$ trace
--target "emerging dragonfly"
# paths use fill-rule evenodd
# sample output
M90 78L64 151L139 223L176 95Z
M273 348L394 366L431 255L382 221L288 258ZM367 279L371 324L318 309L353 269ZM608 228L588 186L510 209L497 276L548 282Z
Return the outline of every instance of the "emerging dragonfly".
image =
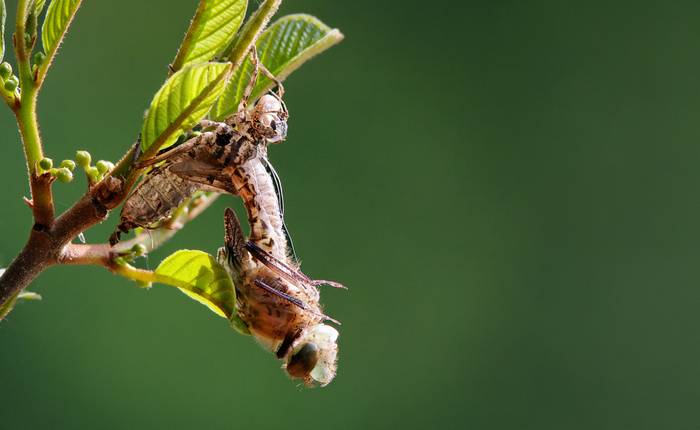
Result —
M267 160L267 145L284 141L287 134L288 111L282 99L284 91L281 83L258 61L256 50L251 49L253 71L236 113L222 122L204 120L199 123L202 130L200 134L177 146L139 164L138 169L156 165L130 195L124 204L120 216L120 222L110 239L112 246L118 242L122 232L127 232L136 227L151 228L166 218L189 197L199 190L236 193L228 177L221 171L228 166L238 166L255 157L262 158L276 177L274 170ZM260 70L277 84L278 92L262 96L251 111L248 110L248 102L258 78Z
M318 286L324 284L345 288L335 282L312 280L301 272L284 221L282 189L278 176L267 158L267 144L282 142L286 138L288 112L282 100L283 88L259 62L253 50L253 76L246 89L237 113L222 123L202 121L202 134L143 163L140 167L156 165L127 200L122 211L119 229L125 232L137 226L148 227L163 219L197 190L227 192L241 197L246 208L250 229L249 241L245 240L239 223L232 211L228 210L225 217L226 232L225 245L219 252L219 259L232 276L237 292L237 311L232 322L240 331L253 335L262 345L284 361L284 368L291 377L301 379L308 385L327 385L335 377L338 331L322 322L331 319L323 314L319 304ZM246 107L259 70L278 83L278 93L263 96L249 113ZM119 230L109 239L114 243L119 240Z
M240 196L246 209L250 230L249 241L245 240L239 223L233 211L227 210L225 216L225 247L219 251L219 260L229 271L236 289L236 315L232 321L239 331L253 335L263 346L284 361L284 368L291 377L303 380L305 384L325 386L332 381L336 372L337 341L338 333L333 327L322 323L326 320L336 321L324 315L320 307L318 286L325 285L344 288L341 284L330 281L310 279L300 271L289 234L285 226L281 182L266 157L265 145L256 145L258 155L204 171L201 167L187 169L183 167L169 169L184 180L200 184Z
M219 261L231 274L236 289L237 313L233 322L240 331L251 334L267 349L276 354L277 358L284 361L283 367L292 378L300 379L308 386L324 386L331 382L336 374L337 346L338 330L322 322L328 320L338 322L323 314L319 302L319 293L317 287L324 284L344 288L341 284L329 281L312 280L300 271L297 263L289 258L285 240L273 230L263 230L262 235L245 240L238 220L231 208L225 211L225 246L219 250ZM263 215L262 210L257 218L249 218L252 232ZM282 244L276 251L269 252L265 250L272 242ZM247 202L246 206L256 213L260 208L258 204ZM256 196L254 200L265 200L263 196Z

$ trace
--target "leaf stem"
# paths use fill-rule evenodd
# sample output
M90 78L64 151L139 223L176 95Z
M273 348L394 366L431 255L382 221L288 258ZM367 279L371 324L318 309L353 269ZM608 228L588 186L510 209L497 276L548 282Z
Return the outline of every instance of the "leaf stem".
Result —
M185 59L189 52L192 41L196 35L194 31L197 27L202 18L202 16L206 9L207 0L200 0L198 7L187 31L184 39L173 61L170 66L169 76L181 69L184 63Z
M36 114L36 102L37 90L33 83L31 77L27 78L25 74L21 70L20 77L20 86L22 89L22 98L18 108L14 111L22 139L29 172L35 174L38 161L43 158L43 152Z
M32 196L32 207L36 225L47 227L53 222L54 212L51 184L54 179L49 175L37 175L37 164L43 157L43 152L36 111L38 88L34 79L29 59L31 47L26 45L25 38L27 10L31 3L26 0L20 0L18 3L16 29L13 40L19 69L19 77L21 92L21 99L15 102L12 106L22 141L27 165Z
M269 22L271 18L276 12L281 4L282 0L265 0L251 16L240 31L238 36L222 53L221 57L233 63L233 69L235 70L239 67L250 50L252 45L255 44L260 34Z
M48 70L53 62L56 53L78 10L82 4L82 0L78 0L72 5L72 9L69 10L70 15L65 18L66 20L61 32L57 37L52 46L48 47L44 46L45 49L49 49L45 53L46 57L43 63L38 67L35 78L37 87L40 88L43 84L47 74ZM55 0L49 5L49 9L52 9L53 3L57 0ZM49 18L49 13L47 10L47 19Z
M147 288L153 283L157 282L169 285L161 280L162 277L158 275L153 271L137 268L128 264L119 264L121 265L116 265L112 271L115 273L135 281Z

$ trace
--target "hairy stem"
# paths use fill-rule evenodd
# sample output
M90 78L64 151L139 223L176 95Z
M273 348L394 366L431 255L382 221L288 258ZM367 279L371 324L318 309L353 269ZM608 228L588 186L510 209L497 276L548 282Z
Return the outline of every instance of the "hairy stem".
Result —
M206 1L200 1L194 16L187 31L184 39L177 53L175 58L170 66L170 71L169 75L171 75L182 68L185 58L188 53L194 37L195 37L194 30L198 25L206 8Z
M16 29L13 40L19 69L19 76L21 92L21 98L12 107L20 133L28 169L30 186L32 198L31 205L35 220L35 226L40 225L39 230L47 230L53 221L54 213L51 185L53 178L49 175L37 175L37 163L44 157L36 112L38 89L31 68L29 58L31 47L26 45L25 37L27 14L27 9L33 4L25 0L18 1Z
M30 174L34 174L36 171L37 164L43 157L43 153L40 134L36 114L37 90L29 76L29 82L24 81L24 73L20 73L20 86L22 89L22 97L18 107L15 111L15 115L19 130L21 135L27 163Z

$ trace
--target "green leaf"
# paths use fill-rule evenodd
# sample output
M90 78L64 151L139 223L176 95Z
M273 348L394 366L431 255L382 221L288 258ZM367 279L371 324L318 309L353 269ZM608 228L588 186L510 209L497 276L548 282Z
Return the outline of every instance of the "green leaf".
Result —
M4 55L4 50L5 46L4 41L4 35L6 16L6 9L4 0L0 0L0 62L2 62Z
M200 0L198 8L177 54L171 66L173 70L177 71L190 64L206 62L213 59L232 42L246 13L247 5L247 0Z
M34 3L34 7L35 15L38 17L41 13L42 12L45 5L45 0L36 0Z
M152 151L156 151L175 142L180 134L190 129L205 117L214 102L220 95L231 72L231 63L203 63L189 66L172 75L159 90L154 97L144 120L142 131L142 148L144 152L153 146Z
M302 14L284 16L270 26L260 37L256 44L259 59L279 80L283 80L304 63L314 56L322 52L341 41L343 37L339 30L330 28L313 16ZM214 120L221 120L235 112L252 72L252 64L249 58L237 69L223 93L212 109L211 115ZM261 74L250 99L255 100L275 84Z
M50 2L42 28L42 38L43 48L49 60L45 63L48 64L55 53L69 26L77 10L80 6L82 0L54 0Z
M235 69L240 65L243 59L257 39L260 33L264 30L271 18L277 12L282 0L265 0L260 5L256 11L252 14L235 39L221 53L222 58L233 63Z
M206 306L218 315L230 319L235 313L235 304L236 300L234 287L230 277L223 266L218 263L215 258L205 252L194 250L181 250L172 254L162 261L155 272L160 282L178 287L185 294Z

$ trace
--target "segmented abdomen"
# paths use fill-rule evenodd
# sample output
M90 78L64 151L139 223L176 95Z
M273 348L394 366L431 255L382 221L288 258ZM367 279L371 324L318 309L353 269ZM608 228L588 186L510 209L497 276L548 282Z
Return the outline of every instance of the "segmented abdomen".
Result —
M127 231L135 227L148 227L166 218L179 206L196 191L201 187L197 184L183 179L171 172L167 166L161 170L155 170L148 174L129 197L122 208L119 229L123 231Z
M253 158L234 170L232 180L245 205L251 230L249 240L276 258L282 261L287 261L290 251L288 247L288 239L284 229L284 220L280 200L274 185L272 177L260 159Z

